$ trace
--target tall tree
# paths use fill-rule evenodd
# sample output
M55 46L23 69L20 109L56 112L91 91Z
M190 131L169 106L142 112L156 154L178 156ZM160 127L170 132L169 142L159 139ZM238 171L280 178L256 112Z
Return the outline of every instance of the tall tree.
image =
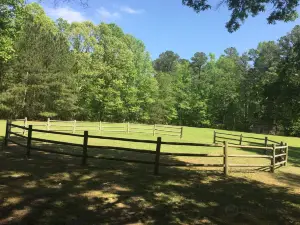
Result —
M208 58L207 57L205 53L201 52L196 52L198 53L195 53L193 57L191 59L191 66L196 74L197 74L200 79L200 77L201 71L206 63Z
M70 83L68 77L64 77L72 66L72 60L69 56L69 46L67 40L62 35L58 33L54 22L50 20L39 5L34 3L26 6L25 9L24 24L20 32L19 37L15 44L17 55L12 62L10 78L6 81L5 91L1 96L2 110L6 110L2 113L16 117L27 116L30 118L36 118L47 112L66 117L71 117L70 112L76 108L71 103L70 99L74 98L72 90L68 90Z
M156 59L153 63L154 68L156 71L165 72L172 72L175 70L176 66L179 61L180 58L178 54L177 54L172 51L167 51L160 54L158 59Z

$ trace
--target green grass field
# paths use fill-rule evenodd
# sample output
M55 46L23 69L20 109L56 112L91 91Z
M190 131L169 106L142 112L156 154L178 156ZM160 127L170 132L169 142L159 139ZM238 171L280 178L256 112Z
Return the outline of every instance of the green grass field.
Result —
M267 136L272 140L286 142L290 145L288 166L279 168L275 174L254 169L248 169L242 168L230 169L230 176L225 178L219 168L194 168L160 167L160 176L153 176L153 165L147 165L92 159L88 159L89 166L85 167L80 166L81 159L32 151L31 159L25 159L25 149L11 145L0 153L0 191L1 203L0 224L300 224L300 145L299 138L274 136ZM213 130L209 129L184 127L183 140L175 137L162 136L162 141L171 141L213 143ZM152 155L117 151L107 151L95 149L88 149L88 155L100 155L131 159L154 160ZM222 153L222 147L213 147L163 146L161 152ZM149 144L93 139L89 139L89 145L121 146L139 149L155 150L155 145ZM222 158L169 157L164 156L160 162L222 163ZM33 137L77 143L82 143L82 138L33 132ZM147 134L127 134L105 133L104 135L111 136L153 140L157 138ZM242 159L230 158L230 163L270 164L270 160L264 159ZM47 148L68 152L77 152L81 153L81 149L56 145L42 145ZM245 150L230 148L229 153L234 154L262 154L262 151ZM0 120L0 137L4 137L5 122ZM243 134L249 136L260 137L265 135L249 134ZM98 136L99 131L89 132ZM91 123L85 123L81 125L91 125ZM238 131L229 133L240 134Z

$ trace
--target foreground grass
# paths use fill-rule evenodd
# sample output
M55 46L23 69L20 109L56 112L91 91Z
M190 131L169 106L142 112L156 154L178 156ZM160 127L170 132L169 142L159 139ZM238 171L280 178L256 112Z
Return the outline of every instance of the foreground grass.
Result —
M12 145L0 154L0 196L2 200L0 204L0 224L172 224L297 224L300 220L300 192L299 188L300 174L300 144L298 138L270 136L272 140L288 142L291 147L290 151L289 166L280 168L275 174L253 170L241 170L233 171L229 177L224 178L221 171L195 168L160 168L160 176L153 176L153 166L99 160L89 160L89 167L80 167L80 160L68 157L32 152L32 158L28 160L24 156L25 150ZM183 141L211 143L213 130L209 129L185 128ZM223 151L219 148L202 148L171 146L164 146L162 151L175 152L213 152ZM90 139L90 145L119 145L133 148L154 150L156 146L135 144ZM89 154L108 154L120 157L153 160L143 154L131 154L117 151L103 152L89 150ZM78 138L39 134L33 136L77 143L83 143ZM202 160L207 163L207 159L199 159L183 157L164 157L164 161L183 161L192 162ZM113 134L119 136L146 139L155 139L155 137L145 135L125 134L121 135ZM58 146L47 146L51 148L59 148L63 151L81 151L81 149L65 148ZM162 136L164 141L180 141L176 138ZM0 137L4 134L4 122L0 122ZM243 154L254 154L253 151L243 151ZM238 149L230 149L231 152L242 152ZM256 137L263 137L263 135L247 134ZM254 163L248 159L247 163Z

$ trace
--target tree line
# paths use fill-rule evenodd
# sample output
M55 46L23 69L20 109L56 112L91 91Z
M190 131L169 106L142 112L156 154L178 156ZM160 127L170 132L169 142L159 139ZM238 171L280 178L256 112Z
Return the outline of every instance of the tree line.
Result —
M208 55L197 51L191 59L184 59L172 51L164 52L153 62L143 42L130 35L123 32L121 28L114 24L94 24L90 21L69 23L62 19L54 21L46 15L42 7L36 3L26 4L22 1L6 1L0 8L0 118L18 118L41 119L47 117L68 120L75 119L80 120L152 123L158 123L202 127L216 127L226 129L247 131L256 125L264 125L290 135L300 135L300 26L296 26L292 31L276 41L260 42L258 47L241 54L233 47L225 49L224 53L218 58L212 53Z

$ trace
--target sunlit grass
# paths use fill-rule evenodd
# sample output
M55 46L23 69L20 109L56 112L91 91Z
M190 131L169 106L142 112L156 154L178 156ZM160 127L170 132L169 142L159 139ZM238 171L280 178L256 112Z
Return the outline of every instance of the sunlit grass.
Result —
M161 135L163 141L182 142L204 143L211 144L213 141L213 129L202 128L184 127L183 132L183 138ZM95 122L82 122L76 124L81 126L82 131L77 131L76 134L83 134L83 130L89 130L89 134L99 136L99 135L116 137L140 139L145 140L156 140L158 137L151 134L126 133L126 132L119 133L99 132L99 123ZM141 143L121 141L101 139L89 138L88 143L89 145L98 146L115 146L135 149L155 151L156 144L146 143ZM223 154L223 147L198 147L190 146L168 145L162 145L161 152L182 153ZM131 153L119 151L88 149L88 155L93 156L112 156L120 158L125 157L131 159L145 159L148 161L154 161L154 155L146 155L138 153ZM298 164L300 163L298 155L295 157L297 147L300 146L297 140L299 138L268 135L268 139L280 142L286 142L291 146L290 151L290 160L291 165ZM33 132L33 137L67 142L79 144L83 144L83 137L76 137L65 135L49 134L37 132ZM172 157L172 160L198 164L223 164L223 158L178 157ZM253 159L245 158L230 158L229 163L236 164L257 164L270 166L272 162L268 159L263 159L257 158ZM254 154L264 154L264 150L259 150L239 149L231 147L228 150L229 154L243 154L247 155ZM55 150L72 153L82 154L82 149L79 147L67 147L59 145L55 145ZM50 129L53 130L68 129L64 132L72 133L72 127L58 127L61 126L70 126L73 124L71 123L54 122ZM28 124L32 124L33 128L42 129L46 129L46 122L30 122L29 120ZM255 142L262 145L264 144L264 140L253 140L245 138L243 140L243 145L252 145L246 140ZM242 133L245 137L256 137L264 139L265 135L246 133ZM170 162L171 157L165 157L161 156L161 162ZM126 124L114 124L111 126L124 126L126 129ZM240 132L226 131L226 133L241 134ZM230 141L236 144L239 144L238 137L232 137L237 139L237 141ZM33 145L39 145L42 143L33 141ZM19 128L13 128L14 131L22 132ZM18 120L17 124L21 125L24 123ZM146 127L151 128L151 125L146 125L142 127ZM34 127L37 125L43 125L43 127ZM48 147L53 148L52 144ZM216 168L217 170L221 170L220 168Z

